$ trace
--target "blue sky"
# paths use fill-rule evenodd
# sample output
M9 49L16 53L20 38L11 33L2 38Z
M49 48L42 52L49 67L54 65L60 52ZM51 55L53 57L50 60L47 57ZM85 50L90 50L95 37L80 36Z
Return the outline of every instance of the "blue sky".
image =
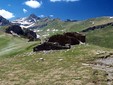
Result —
M12 20L18 18L27 16L33 13L40 17L49 16L56 18L61 18L62 20L69 19L82 20L90 18L98 17L103 16L113 16L113 0L0 0L0 15L1 15L6 18Z

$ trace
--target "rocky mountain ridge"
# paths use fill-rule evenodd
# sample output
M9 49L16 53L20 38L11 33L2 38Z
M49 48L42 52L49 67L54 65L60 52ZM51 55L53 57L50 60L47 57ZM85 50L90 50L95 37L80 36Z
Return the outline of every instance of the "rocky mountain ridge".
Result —
M111 16L100 17L88 19L86 20L80 21L68 19L64 21L63 21L60 19L56 18L46 17L42 18L35 15L36 14L32 14L27 17L20 18L10 22L11 21L9 21L2 17L2 20L0 20L1 26L10 25L18 25L22 28L25 28L30 29L38 33L42 32L40 33L45 36L50 35L56 33L70 32L77 31L75 32L80 32L85 30L91 27L103 27L104 23L106 26L106 24L111 23L113 22L113 17Z
M36 22L37 22L41 19L40 18L33 14L30 15L30 16L22 18L17 19L11 22L14 24L20 25L22 28L28 28L34 26Z
M0 26L9 25L11 24L11 22L0 15Z

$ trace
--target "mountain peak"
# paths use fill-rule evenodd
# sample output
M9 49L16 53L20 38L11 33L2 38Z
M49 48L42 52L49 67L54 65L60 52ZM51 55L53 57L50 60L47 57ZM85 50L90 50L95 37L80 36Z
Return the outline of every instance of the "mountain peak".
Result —
M0 19L2 17L0 14Z
M34 26L36 22L40 20L41 19L34 14L31 14L27 17L22 18L12 21L12 23L17 24L24 28L28 28Z
M41 18L38 17L34 14L30 14L28 18L30 19L33 18L37 20Z
M32 16L38 17L34 14L30 14L29 16L34 17Z
M0 15L0 25L2 26L12 24L8 21L10 20L5 19L4 17Z

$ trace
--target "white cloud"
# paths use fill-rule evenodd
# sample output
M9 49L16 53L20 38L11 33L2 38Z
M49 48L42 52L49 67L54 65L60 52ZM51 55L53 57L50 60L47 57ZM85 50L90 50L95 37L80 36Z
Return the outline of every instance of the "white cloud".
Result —
M25 13L29 12L27 10L23 8L23 12Z
M26 5L32 8L39 8L40 7L42 3L39 2L35 0L28 0L30 1L26 1L25 4Z
M14 14L6 10L2 9L0 9L0 15L7 19L11 19L12 18L16 16L12 15Z
M60 2L61 1L70 2L81 1L79 0L49 0L52 2Z
M8 4L9 8L11 5L12 4Z
M42 18L46 16L43 15L38 16Z
M54 17L54 15L49 15L50 17Z

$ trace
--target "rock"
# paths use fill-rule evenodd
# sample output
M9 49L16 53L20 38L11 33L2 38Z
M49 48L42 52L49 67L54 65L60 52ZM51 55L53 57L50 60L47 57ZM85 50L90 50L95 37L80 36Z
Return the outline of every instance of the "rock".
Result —
M76 42L78 39L79 43L81 42L84 43L86 42L86 36L84 34L76 32L66 32L68 33L64 33L64 35L69 37L71 40L71 44L74 45L78 43Z
M63 61L63 59L59 59L59 61Z
M28 38L30 42L31 41L35 41L37 38L37 34L31 30L27 29L24 29L24 36Z
M31 30L23 28L23 29L18 25L12 25L8 27L7 27L5 31L7 33L9 33L15 36L21 35L24 36L24 37L29 39L29 41L41 40L38 38L37 39L37 35L39 37L36 33Z
M51 36L48 40L48 42L56 42L60 44L61 45L69 44L72 45L80 44L80 42L84 42L82 43L86 42L85 37L86 39L86 36L80 33L74 32L68 32L61 35L61 34Z
M44 61L46 59L43 58L39 58L39 61Z
M84 66L89 66L91 64L83 63L81 64Z
M64 35L58 34L60 35L55 35L51 36L48 40L48 42L54 42L52 43L57 42L59 44L65 46L63 45L68 44L72 41L69 39L70 38Z
M10 32L13 32L19 35L23 35L24 33L24 32L20 26L16 25L12 25L10 26L7 28L6 28L5 32L8 33L13 34Z
M57 43L47 42L45 42L33 48L33 52L39 51L50 50L55 50L66 49L70 49L71 48L70 45L64 46L60 45Z
M82 42L83 44L86 40L84 39L86 38L85 35L81 34L82 33L72 32L68 32L63 34L54 35L49 38L48 39L47 41L33 48L34 53L35 52L37 51L50 50L57 50L66 49L70 49L71 48L71 44L72 45L80 44Z
M86 32L97 29L101 29L107 26L112 25L113 27L113 22L109 23L107 23L102 25L98 25L96 26L90 27L84 30L82 30L82 32Z

